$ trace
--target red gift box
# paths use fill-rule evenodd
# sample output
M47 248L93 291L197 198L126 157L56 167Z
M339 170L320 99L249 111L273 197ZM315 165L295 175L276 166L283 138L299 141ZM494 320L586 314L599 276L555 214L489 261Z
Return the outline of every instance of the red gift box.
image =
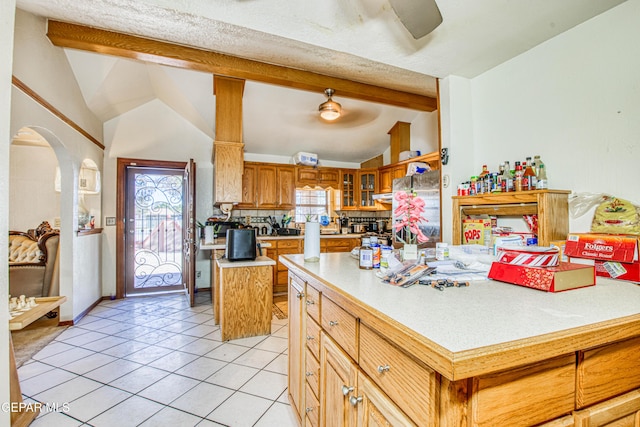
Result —
M558 292L583 287L595 285L595 271L594 266L570 263L562 263L557 266L549 267L531 267L523 265L506 264L498 262L493 262L490 270L488 276L491 279L549 292Z
M502 246L497 248L497 258L498 262L510 264L534 266L541 267L556 266L559 262L559 249L556 247L549 247L529 246L525 247L521 246Z

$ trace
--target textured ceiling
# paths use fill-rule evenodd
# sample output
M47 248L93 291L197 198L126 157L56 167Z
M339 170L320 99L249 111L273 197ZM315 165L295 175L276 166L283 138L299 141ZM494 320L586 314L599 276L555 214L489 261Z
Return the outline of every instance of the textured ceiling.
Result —
M437 0L444 20L431 34L415 41L402 25L386 0L325 0L318 2L283 0L17 0L17 6L34 14L70 22L187 45L411 92L435 95L435 78L456 75L471 78L622 2L618 0ZM421 113L334 96L346 109L345 119L328 125L317 120L316 110L324 95L248 82L245 93L245 138L248 152L290 155L298 151L313 151L328 159L359 162L381 153L389 145L387 132L397 120L411 121ZM105 122L153 100L164 102L174 114L189 122L196 132L213 135L213 96L211 92L211 75L68 50L69 58L88 105Z

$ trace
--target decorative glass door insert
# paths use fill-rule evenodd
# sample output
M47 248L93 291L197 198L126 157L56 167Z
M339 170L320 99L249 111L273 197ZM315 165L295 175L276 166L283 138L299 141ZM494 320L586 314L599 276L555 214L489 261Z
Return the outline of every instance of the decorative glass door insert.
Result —
M183 282L183 220L184 198L183 179L184 171L180 169L169 169L129 167L127 171L129 187L127 204L126 227L126 262L127 266L126 291L129 294L179 290L184 289Z

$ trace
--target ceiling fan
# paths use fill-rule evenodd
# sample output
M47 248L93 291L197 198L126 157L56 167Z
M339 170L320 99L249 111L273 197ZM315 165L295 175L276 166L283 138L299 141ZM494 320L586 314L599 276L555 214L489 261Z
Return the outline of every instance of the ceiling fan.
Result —
M319 105L318 110L319 114L317 116L320 120L321 123L329 124L337 122L343 125L359 125L364 124L376 118L378 113L373 109L361 109L343 108L341 104L333 100L332 97L335 93L334 89L328 88L324 92L327 100Z
M435 0L388 0L394 11L402 23L416 40L421 38L430 33L441 24L443 20L439 9Z

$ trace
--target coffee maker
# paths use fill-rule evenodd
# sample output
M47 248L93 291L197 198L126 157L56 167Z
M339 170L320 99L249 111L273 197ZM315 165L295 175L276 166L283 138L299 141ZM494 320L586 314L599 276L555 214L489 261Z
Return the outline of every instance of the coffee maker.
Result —
M244 228L246 229L231 229L227 230L226 241L225 256L229 261L250 260L255 260L257 253L256 230L254 229Z

